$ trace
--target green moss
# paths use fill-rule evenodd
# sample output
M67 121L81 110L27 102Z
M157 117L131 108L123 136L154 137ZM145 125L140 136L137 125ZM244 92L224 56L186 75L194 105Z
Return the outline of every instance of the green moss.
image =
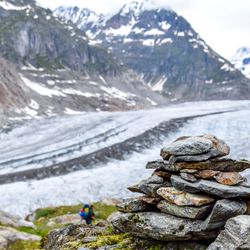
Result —
M125 240L126 242L126 245L131 239L132 239L130 235L126 233L122 234L106 235L102 235L98 236L96 241L90 243L84 244L84 247L88 247L92 249L94 249L105 246L114 245L118 245L117 247L118 249L123 246L125 245L124 242Z
M40 242L24 241L16 241L16 242L10 245L7 249L8 250L37 250L42 249L40 245Z

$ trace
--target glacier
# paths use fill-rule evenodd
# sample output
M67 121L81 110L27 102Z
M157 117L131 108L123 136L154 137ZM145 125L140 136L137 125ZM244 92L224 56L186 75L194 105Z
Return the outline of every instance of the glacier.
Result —
M1 185L0 192L0 202L4 210L22 216L26 215L41 207L76 204L81 203L98 201L108 197L121 198L131 196L126 187L148 176L152 170L146 170L145 165L147 161L160 158L159 153L162 146L183 135L200 135L206 133L211 133L226 141L231 147L231 157L238 159L250 159L250 101L220 101L218 102L203 102L179 104L155 109L112 113L107 112L95 113L90 113L30 121L16 127L12 131L0 133L1 144L0 153L0 174L16 172L25 169L38 168L76 157L139 135L163 122L168 120L196 115L205 115L187 121L185 125L167 135L163 142L153 144L148 148L125 155L123 160L110 159L106 164L98 164L94 168L73 172L65 175L52 177L40 180L32 180ZM245 171L244 175L249 177L250 173ZM224 112L219 114L214 112Z

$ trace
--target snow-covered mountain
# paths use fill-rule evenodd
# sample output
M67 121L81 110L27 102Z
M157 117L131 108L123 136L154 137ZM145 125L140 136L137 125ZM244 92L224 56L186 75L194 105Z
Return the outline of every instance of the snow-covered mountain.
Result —
M90 44L84 32L76 27L72 22L66 22L54 17L52 11L41 7L33 0L0 0L0 28L1 32L0 43L0 116L0 126L3 121L3 117L38 117L44 115L71 114L86 111L113 110L124 110L151 107L159 104L166 103L163 97L151 90L135 72L122 66L118 60L105 50ZM88 23L92 19L89 14Z
M85 31L90 40L91 44L105 48L118 58L123 64L139 73L142 77L154 91L160 92L173 101L178 100L222 99L240 99L249 98L250 88L249 81L228 61L220 56L210 47L206 43L185 19L169 8L157 5L152 0L141 0L137 1L130 1L113 14L95 16L95 21L88 22L88 18L77 19L76 25ZM55 10L54 14L74 22L74 16L80 16L81 10L77 9L77 13L69 15L70 9L62 7Z
M238 69L242 71L243 74L250 78L250 47L240 47L235 54L231 59L231 63Z

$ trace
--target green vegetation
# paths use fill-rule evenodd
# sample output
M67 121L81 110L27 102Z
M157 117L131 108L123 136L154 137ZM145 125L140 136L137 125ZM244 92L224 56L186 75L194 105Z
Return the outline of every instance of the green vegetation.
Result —
M12 246L9 246L7 250L23 250L21 249L26 250L37 250L41 249L40 244L40 242L23 241L17 241L14 243L10 245Z

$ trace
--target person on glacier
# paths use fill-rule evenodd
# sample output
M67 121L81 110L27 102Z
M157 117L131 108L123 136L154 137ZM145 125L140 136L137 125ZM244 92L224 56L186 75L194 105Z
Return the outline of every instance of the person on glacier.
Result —
M79 215L81 216L81 220L82 222L85 221L87 225L91 225L93 220L94 220L94 206L92 205L85 204L81 210L80 209Z

